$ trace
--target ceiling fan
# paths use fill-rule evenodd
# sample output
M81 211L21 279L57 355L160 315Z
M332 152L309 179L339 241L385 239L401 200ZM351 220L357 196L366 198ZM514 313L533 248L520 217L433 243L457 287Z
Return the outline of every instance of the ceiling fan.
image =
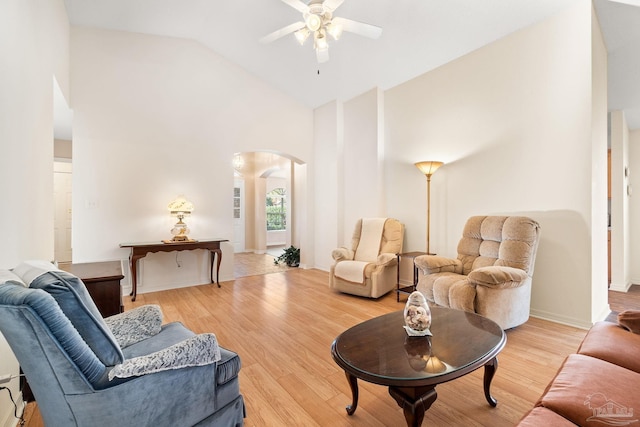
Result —
M350 32L373 39L380 37L383 29L376 26L339 17L333 17L333 13L345 0L312 0L307 4L300 0L281 0L285 3L302 13L303 20L286 26L259 39L261 43L270 43L289 34L293 33L301 46L312 34L317 60L320 64L329 60L327 35L338 41L343 31Z

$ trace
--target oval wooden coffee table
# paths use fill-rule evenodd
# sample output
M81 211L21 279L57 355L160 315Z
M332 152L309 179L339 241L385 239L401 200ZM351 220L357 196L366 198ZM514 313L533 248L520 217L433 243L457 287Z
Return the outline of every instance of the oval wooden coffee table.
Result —
M336 363L344 370L352 392L352 403L346 408L349 416L355 412L358 402L358 379L389 387L389 393L403 410L408 426L421 426L425 413L437 398L435 387L439 384L458 378L484 366L484 393L489 405L496 407L497 401L490 395L490 385L497 368L497 356L506 343L506 337L502 329L494 322L477 314L446 308L432 307L432 337L408 337L403 327L403 310L374 318L354 326L337 337L332 344L332 356Z

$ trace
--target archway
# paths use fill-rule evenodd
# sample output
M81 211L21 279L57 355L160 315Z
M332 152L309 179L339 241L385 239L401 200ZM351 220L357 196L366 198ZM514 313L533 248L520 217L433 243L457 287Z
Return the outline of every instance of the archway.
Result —
M286 247L296 244L296 206L295 202L296 192L296 164L301 165L302 161L288 154L269 151L235 153L233 158L234 180L234 213L234 235L233 240L234 254L253 254L277 256ZM268 267L266 272L279 271ZM265 268L259 267L259 275ZM236 278L239 274L250 275L236 272ZM272 259L267 264L273 264ZM242 256L236 256L239 260Z

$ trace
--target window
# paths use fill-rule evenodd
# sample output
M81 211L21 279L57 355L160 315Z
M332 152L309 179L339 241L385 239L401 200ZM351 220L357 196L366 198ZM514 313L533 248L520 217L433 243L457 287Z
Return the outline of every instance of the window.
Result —
M286 230L286 190L283 188L276 188L268 193L266 199L266 213L267 229L268 231L275 230Z
M234 219L240 219L241 217L241 189L238 187L234 187L233 206Z

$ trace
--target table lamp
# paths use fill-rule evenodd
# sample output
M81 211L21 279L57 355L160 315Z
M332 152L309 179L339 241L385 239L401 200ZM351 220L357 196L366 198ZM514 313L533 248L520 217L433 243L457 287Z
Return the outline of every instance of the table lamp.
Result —
M187 200L182 195L169 203L168 208L172 216L178 217L178 221L171 230L173 237L169 242L185 242L192 241L188 236L189 230L187 226L182 220L187 216L189 216L194 209L194 204Z

